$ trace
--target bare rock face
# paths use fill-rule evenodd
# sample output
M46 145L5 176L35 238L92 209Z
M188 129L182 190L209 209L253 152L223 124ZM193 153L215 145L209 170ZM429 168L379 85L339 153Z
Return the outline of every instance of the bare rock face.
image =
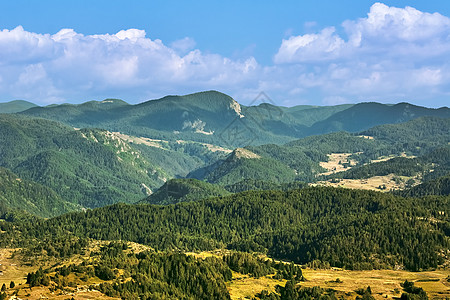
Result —
M230 109L235 111L237 115L241 118L245 117L244 116L241 112L241 107L239 103L233 99L231 103L230 104Z
M238 159L242 158L251 159L258 159L262 157L254 153L249 150L242 148L238 148L236 149L235 149L233 154L234 158L238 158Z

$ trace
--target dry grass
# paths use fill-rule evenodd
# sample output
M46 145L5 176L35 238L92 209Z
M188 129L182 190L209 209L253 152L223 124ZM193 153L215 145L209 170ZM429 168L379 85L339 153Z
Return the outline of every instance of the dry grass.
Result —
M212 251L192 252L185 252L184 254L193 256L196 258L200 258L204 259L208 257L212 257L221 258L225 255L229 254L230 252L229 250L221 249L217 249Z
M317 286L334 289L337 295L347 299L354 299L356 295L355 290L370 286L374 297L380 299L399 297L403 291L400 284L406 280L415 282L416 286L421 287L427 292L430 299L443 299L450 298L450 282L446 281L450 274L450 270L443 270L419 272L414 272L387 270L355 271L336 269L319 270L309 269L302 269L306 281L300 283L301 286L310 287ZM75 278L71 280L79 285L75 288L68 288L64 291L58 290L52 293L48 287L34 287L30 289L26 283L26 274L36 270L39 266L29 266L20 261L20 256L11 257L15 249L0 249L0 261L3 272L0 276L0 284L5 283L8 288L11 281L16 282L16 288L6 290L10 297L15 291L20 299L66 299L70 298L79 299L115 299L106 296L97 291L87 290L87 285L99 283L92 280L83 283ZM232 299L250 299L263 290L275 291L276 285L284 285L286 281L273 279L271 275L256 278L233 272L233 280L227 283L228 290ZM75 256L68 260L60 261L59 264L67 264L81 261L83 259L87 259L91 251L96 251L107 242L93 242L85 257ZM220 258L230 251L219 250L196 253L191 252L185 254L204 259L212 256ZM151 248L135 243L129 243L129 252L140 252ZM340 282L335 282L338 277Z
M313 186L327 186L349 188L353 189L374 190L387 192L391 190L400 190L405 188L405 182L411 178L416 178L416 184L419 180L415 177L395 176L394 174L390 174L385 176L376 176L365 179L340 179L336 182L332 182L332 180L324 181L319 181L314 184L310 184ZM396 182L393 177L397 177L401 179L401 182ZM384 186L386 189L380 189L379 186Z
M320 270L304 269L303 271L306 281L298 283L300 286L309 287L319 286L322 288L329 288L335 290L336 295L348 299L355 299L357 289L371 287L372 295L377 299L391 299L395 297L400 297L403 290L400 284L406 280L415 282L415 286L423 288L427 293L430 299L446 299L450 298L450 283L446 279L450 274L450 270L433 271L423 272L416 272L385 270L357 271L339 270ZM276 280L270 276L266 276L256 279L248 276L233 272L233 280L226 285L228 289L232 299L250 299L263 290L274 291L276 285L284 285L286 281ZM335 281L339 278L339 282Z
M231 282L227 283L227 288L229 292L232 299L250 299L263 290L274 292L276 285L280 285L284 286L287 280L279 280L273 279L271 275L258 278L250 277L247 275L243 275L239 273L233 272L233 278Z
M338 182L332 182L332 180L324 181L320 181L314 184L310 184L313 186L319 185L324 186L340 187L356 189L372 190L385 191L396 190L405 188L405 182L409 179L413 178L416 180L416 184L420 183L420 178L416 176L415 177L395 176L393 173L385 176L376 176L366 179L339 179ZM357 165L357 161L348 158L354 153L333 153L328 155L328 162L320 162L320 165L328 171L317 175L329 175L348 170ZM392 156L384 156L370 162L372 163L385 161L399 156L390 155ZM400 157L414 158L414 156L407 156L406 153L401 153ZM402 182L397 182L393 180L394 177L398 177L402 179ZM385 186L385 189L380 189L379 186ZM343 166L347 164L347 169Z
M430 299L443 299L450 298L450 282L447 281L447 277L450 276L450 269L433 271L417 272L411 272L399 270L386 270L352 271L336 268L324 270L303 269L303 274L306 279L306 281L300 283L301 286L310 287L319 286L323 288L331 288L335 290L337 295L341 296L347 299L355 299L356 295L355 290L369 286L371 287L373 296L377 299L383 299L395 297L399 297L402 292L401 284L406 280L415 282L416 286L421 287L427 292ZM285 285L286 280L274 280L271 275L255 278L235 272L233 272L233 278L231 282L227 283L227 288L230 293L231 299L250 299L263 290L274 291L276 285ZM204 258L213 256L220 258L230 251L218 249L214 251L207 251L196 253L192 252L186 253L197 258ZM335 282L338 277L341 282L339 283ZM268 256L262 256L268 259Z
M45 255L31 258L31 262L27 259L23 258L20 254L13 255L14 251L18 253L20 249L0 249L0 286L4 284L8 287L7 292L8 296L12 296L15 292L20 299L71 299L72 297L75 299L117 299L108 297L97 291L92 291L88 290L88 285L102 283L101 279L91 278L87 282L83 282L72 273L67 277L69 281L77 284L76 288L67 287L64 291L60 290L53 292L47 287L36 287L30 288L26 282L27 273L34 272L41 266L44 268L57 265L60 266L74 264L79 264L84 261L88 261L92 262L93 258L90 257L90 253L99 251L99 248L109 243L109 241L92 241L84 255L75 255L67 259L56 259ZM138 253L152 248L135 243L128 243L129 248L128 252ZM8 288L13 280L16 286L12 289ZM54 276L54 273L49 274Z
M450 274L450 270L419 272L398 271L388 270L355 271L341 270L320 270L304 269L303 273L307 281L300 284L308 287L319 286L326 288L331 288L343 293L351 293L359 288L371 287L373 296L377 299L391 298L400 296L402 291L400 284L406 280L415 282L416 286L421 287L427 292L430 299L443 299L450 297L450 284L446 279ZM338 277L343 282L339 283L335 282Z
M413 158L417 157L415 156L409 156L404 152L399 155L401 156L396 155L382 156L375 160L371 160L371 163L375 163L389 160L396 157Z
M354 153L333 153L327 155L328 157L328 161L326 162L320 162L320 166L327 170L328 171L320 174L318 175L330 175L339 172L347 170L356 165L356 161L348 159ZM349 164L350 166L346 168L343 164Z
M52 292L46 287L34 287L32 288L20 288L16 296L21 299L31 299L29 300L38 299L71 299L73 298L77 300L88 299L94 299L98 300L109 299L120 299L116 298L109 297L97 291L93 290L89 290L82 288L76 288L68 289L64 291L59 290ZM8 290L8 295L12 295L16 289Z
M12 257L14 252L21 249L0 249L0 271L1 269L0 278L0 286L5 284L8 288L11 281L14 281L16 285L26 283L26 275L30 272L36 271L40 267L36 266L32 266L28 265L23 262L16 256L14 258Z
M156 139L152 139L143 137L138 137L127 135L123 133L119 132L112 132L112 135L124 141L131 142L135 144L143 144L147 146L152 147L163 149L167 149L165 147L165 141Z

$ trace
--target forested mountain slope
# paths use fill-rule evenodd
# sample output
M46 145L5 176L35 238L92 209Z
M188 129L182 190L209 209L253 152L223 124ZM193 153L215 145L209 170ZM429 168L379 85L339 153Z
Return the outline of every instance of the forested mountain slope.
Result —
M153 194L139 202L141 204L173 204L181 202L193 201L213 197L229 195L230 193L220 186L201 181L194 179L171 179L162 186Z
M164 173L140 155L138 150L102 130L75 130L65 125L47 120L7 115L1 115L0 120L0 165L10 169L23 179L32 180L54 190L66 201L86 207L97 207L121 201L126 202L131 202L139 200L146 195L144 185L153 187L161 185L163 181Z
M224 247L246 251L262 251L275 258L292 260L298 263L320 262L325 265L357 269L393 267L399 265L411 270L434 268L449 258L441 255L441 249L449 249L449 219L450 197L434 196L422 198L406 198L377 192L317 187L288 191L252 191L225 197L165 206L118 204L81 213L72 213L35 224L26 223L17 225L24 239L36 238L42 240L71 232L77 236L109 240L128 240L146 244L157 249L207 250ZM5 242L13 230L1 236ZM14 241L19 245L21 238Z
M419 197L429 195L437 195L450 196L450 174L436 179L431 180L406 190L399 192L402 196L409 197Z
M307 137L281 145L271 144L238 148L225 159L193 172L188 176L224 185L233 184L246 179L269 181L276 183L285 183L293 181L315 182L319 176L324 170L319 163L329 161L329 155L333 153L348 153L356 165L354 169L341 173L337 173L335 177L346 178L366 178L371 176L384 175L392 173L400 175L413 172L424 172L425 180L431 179L431 176L442 176L450 172L449 151L447 146L450 139L450 119L431 117L422 117L404 123L378 126L360 133L339 132ZM400 156L404 154L423 157L416 161L400 158L371 165L372 160L385 156ZM432 168L435 172L429 173Z
M309 128L309 134L321 134L331 132L339 131L358 132L382 124L391 124L402 123L423 116L429 116L445 118L450 117L450 109L446 107L437 109L433 109L417 106L407 103L400 103L393 105L388 105L377 103L359 103L346 110L337 113L324 120L318 122Z
M34 182L20 178L18 176L7 169L0 167L0 203L9 208L22 211L26 211L40 217L50 217L60 215L67 212L80 209L80 207L72 203L63 200L62 197L53 190L49 188Z
M8 102L0 103L0 113L15 113L24 111L30 108L36 107L38 106L30 102L22 100L15 100Z
M22 114L60 121L78 128L91 127L101 128L111 131L117 131L131 135L172 141L180 140L203 142L235 148L250 145L258 145L272 143L280 144L302 137L344 130L351 132L357 132L382 124L403 122L423 116L450 117L450 108L431 109L404 103L389 105L377 103L363 103L355 105L342 105L327 107L304 106L288 107L276 106L269 102L253 106L243 106L225 94L214 91L208 91L181 96L168 96L134 105L130 105L121 100L109 99L102 101L92 101L77 105L66 104L47 107L38 107L26 110Z

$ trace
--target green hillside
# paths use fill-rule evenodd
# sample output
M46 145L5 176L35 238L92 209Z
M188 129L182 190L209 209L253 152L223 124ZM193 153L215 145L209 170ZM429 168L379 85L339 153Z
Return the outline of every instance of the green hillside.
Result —
M70 232L80 237L109 240L127 240L147 244L156 249L209 250L225 247L242 251L260 251L276 258L306 264L314 261L316 265L343 267L350 269L390 268L398 265L410 270L435 268L446 260L441 251L449 248L450 242L448 237L450 198L439 196L420 198L405 198L383 193L367 191L316 187L289 191L252 191L219 198L181 203L167 206L118 204L81 213L72 213L35 224L26 223L16 224L17 229L27 233L14 240L17 245L33 237L39 240L52 236L65 235ZM14 231L1 236L3 244Z
M405 176L409 177L419 175L423 179L427 181L443 174L450 174L450 147L444 147L440 147L422 156L414 158L397 157L384 161L371 163L357 166L342 172L327 176L327 178L361 179L369 178L375 176L384 176L390 174L394 174L400 176Z
M60 215L67 212L81 209L77 205L64 201L56 192L51 189L31 181L22 179L7 169L0 167L0 202L3 207L15 210L22 210L40 217L50 217Z
M146 191L143 187L155 188L163 183L164 173L140 155L140 151L105 131L92 129L76 130L62 124L46 120L8 115L1 115L0 120L0 166L7 167L24 179L35 181L56 191L64 200L87 207L96 207L119 202L135 202L146 195Z
M382 124L393 124L405 122L423 116L431 116L445 118L450 118L450 109L446 107L444 108L434 109L417 106L407 103L400 103L393 105L389 105L377 103L359 103L346 110L337 113L325 120L320 121L311 126L308 130L308 135L315 134L320 134L338 131L358 132Z
M55 191L66 201L89 208L102 206L119 202L134 203L146 197L172 178L194 178L223 187L228 186L231 192L274 187L284 189L283 184L302 182L315 182L325 170L319 163L327 161L331 153L349 153L350 157L356 164L354 168L337 176L360 179L383 174L387 172L401 175L422 173L423 182L445 175L450 171L450 164L439 159L423 159L419 162L400 158L386 163L370 164L372 160L385 156L413 155L423 157L448 144L450 128L450 118L428 117L418 117L428 113L446 115L446 109L433 110L402 104L396 105L366 104L325 108L321 107L305 107L283 108L268 104L251 107L241 106L229 96L216 92L205 92L183 96L171 96L134 105L115 99L88 102L78 105L58 105L44 108L38 107L30 109L22 114L4 114L0 116L0 165L11 170L23 179L34 181ZM251 130L247 134L257 134L267 141L274 139L278 142L289 140L310 121L294 120L293 116L313 110L312 118L331 117L356 109L369 109L374 105L386 115L391 108L395 113L403 115L405 119L417 117L404 123L380 125L359 133L337 132L293 140L285 144L268 144L238 148L230 153L231 149L219 146L228 142L215 135L217 129L232 120ZM76 129L63 123L30 117L29 113L51 118L57 117L62 122L90 126L97 124L123 132L90 128ZM183 196L179 199L165 200L161 198L152 203L168 203L196 199L201 196ZM203 182L206 197L215 189ZM443 158L448 157L448 149L441 150L436 154ZM140 133L143 135L131 135L126 132ZM204 195L191 191L196 195Z
M212 197L223 196L230 194L228 191L219 186L194 179L171 179L162 186L154 193L145 199L138 202L141 204L173 204L183 202L194 201Z
M0 113L16 113L24 111L30 108L36 107L38 106L30 102L22 100L15 100L8 102L0 103Z
M276 183L295 181L295 171L286 165L274 159L267 157L262 157L244 148L237 148L228 157L228 158L211 170L203 177L206 181L223 185L229 185L240 181L244 179L256 179L265 180Z
M450 196L450 174L436 179L431 180L408 189L399 192L402 196L409 197L420 197L430 195L437 195Z
M338 131L358 132L382 124L403 122L423 116L432 116L446 118L450 117L450 108L432 109L402 103L395 105L388 105L376 103L363 103L355 105L342 105L326 107L303 106L289 107L281 107L266 102L255 106L247 106L241 105L229 96L216 91L208 91L181 96L167 96L160 99L147 101L136 105L129 105L121 100L109 99L102 101L93 101L77 105L66 104L47 107L38 107L22 112L22 114L59 121L77 128L93 127L120 132L135 136L172 141L180 140L201 142L230 147L231 148L272 143L281 144L303 137Z
M330 177L358 179L386 175L391 173L408 176L422 172L426 180L432 179L432 176L442 176L450 172L449 151L439 148L447 145L450 137L450 119L445 119L433 117L423 117L399 124L378 126L361 133L338 132L308 137L290 142L284 145L270 144L240 148L231 153L228 158L214 163L190 173L188 176L223 185L230 185L247 179L259 181L268 181L276 184L297 181L313 182L320 178L316 177L325 170L319 164L328 161L328 155L334 153L350 153L357 166L348 171L336 174ZM395 158L389 161L372 164L371 161L384 156L400 156L405 153L409 155L418 155L423 156L420 161L403 158ZM429 173L433 166L435 172ZM235 154L240 151L240 155ZM246 153L251 155L242 155Z
M245 191L270 190L279 190L286 191L294 189L300 189L306 187L307 185L306 183L298 181L278 184L273 182L261 180L249 179L245 179L243 180L229 185L223 186L226 190L233 193L237 193Z
M432 167L432 165L426 163L422 160L413 158L396 157L388 160L355 167L351 169L328 176L331 178L358 179L365 179L376 176L385 176L391 174L402 176L413 176L419 173L423 174L428 172Z

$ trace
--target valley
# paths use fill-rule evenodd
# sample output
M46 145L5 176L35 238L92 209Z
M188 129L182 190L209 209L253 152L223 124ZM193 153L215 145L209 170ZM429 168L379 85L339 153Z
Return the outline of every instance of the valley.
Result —
M227 95L214 90L181 96L169 96L133 105L117 99L42 107L18 101L0 106L0 284L5 283L5 294L23 299L68 299L288 299L307 298L320 299L377 299L407 297L442 299L450 296L450 178L450 108L431 109L404 103L395 104L363 103L349 105L280 107L266 103L255 106L242 105Z

